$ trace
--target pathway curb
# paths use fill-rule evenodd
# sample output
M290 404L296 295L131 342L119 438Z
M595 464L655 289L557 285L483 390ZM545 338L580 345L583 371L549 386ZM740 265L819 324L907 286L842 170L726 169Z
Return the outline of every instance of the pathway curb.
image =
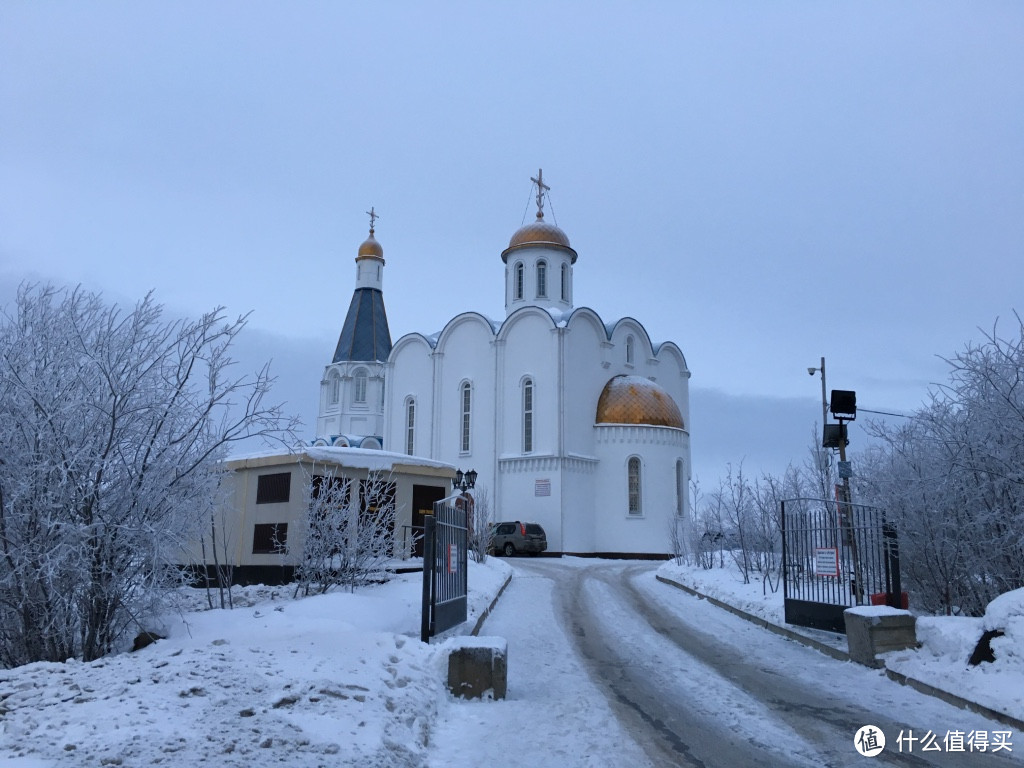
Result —
M498 600L510 583L514 574L511 571L508 576L486 609L479 616L470 634L472 636L478 636L484 622L493 610L496 605Z

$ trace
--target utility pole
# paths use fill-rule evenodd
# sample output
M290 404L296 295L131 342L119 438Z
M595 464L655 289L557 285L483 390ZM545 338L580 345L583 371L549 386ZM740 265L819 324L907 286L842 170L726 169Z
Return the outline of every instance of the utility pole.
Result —
M828 406L826 394L826 382L825 361L825 357L822 355L820 368L822 388L822 402L823 414L822 429L827 422L827 416Z
M846 457L846 422L856 420L856 393L852 391L836 391L832 392L832 404L833 414L839 422L839 437L838 444L840 460L839 468L842 484L837 487L837 498L840 508L840 515L849 537L849 543L854 569L853 595L857 605L863 604L864 594L864 585L858 552L856 522L853 510L850 483L851 469Z

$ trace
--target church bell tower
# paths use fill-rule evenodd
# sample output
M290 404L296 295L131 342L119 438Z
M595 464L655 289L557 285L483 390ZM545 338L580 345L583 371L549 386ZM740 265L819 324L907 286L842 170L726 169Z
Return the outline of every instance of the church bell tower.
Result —
M371 207L369 236L359 247L355 261L357 267L355 288L332 361L325 368L321 389L316 444L382 449L384 422L384 365L391 351L392 345L382 293L382 275L385 262L381 245L375 238L375 221L379 217Z

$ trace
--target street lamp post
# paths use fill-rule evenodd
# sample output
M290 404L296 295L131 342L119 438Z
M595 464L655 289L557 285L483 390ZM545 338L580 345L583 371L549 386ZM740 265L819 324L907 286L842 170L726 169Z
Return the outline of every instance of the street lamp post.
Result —
M472 498L466 491L473 489L479 473L473 470L463 473L461 469L457 469L455 478L453 480L453 489L460 491L460 496L456 503L457 507L461 501L461 508L467 513L467 520L469 520L472 509Z
M453 488L458 490L465 494L466 491L474 488L478 473L474 470L463 473L461 469L457 469L455 477L453 480Z

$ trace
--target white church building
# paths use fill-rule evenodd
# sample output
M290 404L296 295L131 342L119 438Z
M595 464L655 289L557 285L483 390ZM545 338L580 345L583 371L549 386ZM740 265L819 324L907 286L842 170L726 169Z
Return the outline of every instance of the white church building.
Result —
M564 231L543 218L547 186L537 174L536 219L516 231L500 255L504 277L505 317L499 322L472 310L454 316L439 333L408 333L391 344L382 297L383 250L374 237L372 209L370 237L358 248L355 294L332 362L326 367L322 383L316 443L323 445L372 446L446 462L478 473L477 487L488 489L494 519L541 523L547 532L549 552L581 555L662 556L672 553L670 530L676 517L688 517L688 487L690 475L689 372L682 350L673 342L653 344L642 324L630 316L606 323L593 309L576 305L572 282L578 256Z

